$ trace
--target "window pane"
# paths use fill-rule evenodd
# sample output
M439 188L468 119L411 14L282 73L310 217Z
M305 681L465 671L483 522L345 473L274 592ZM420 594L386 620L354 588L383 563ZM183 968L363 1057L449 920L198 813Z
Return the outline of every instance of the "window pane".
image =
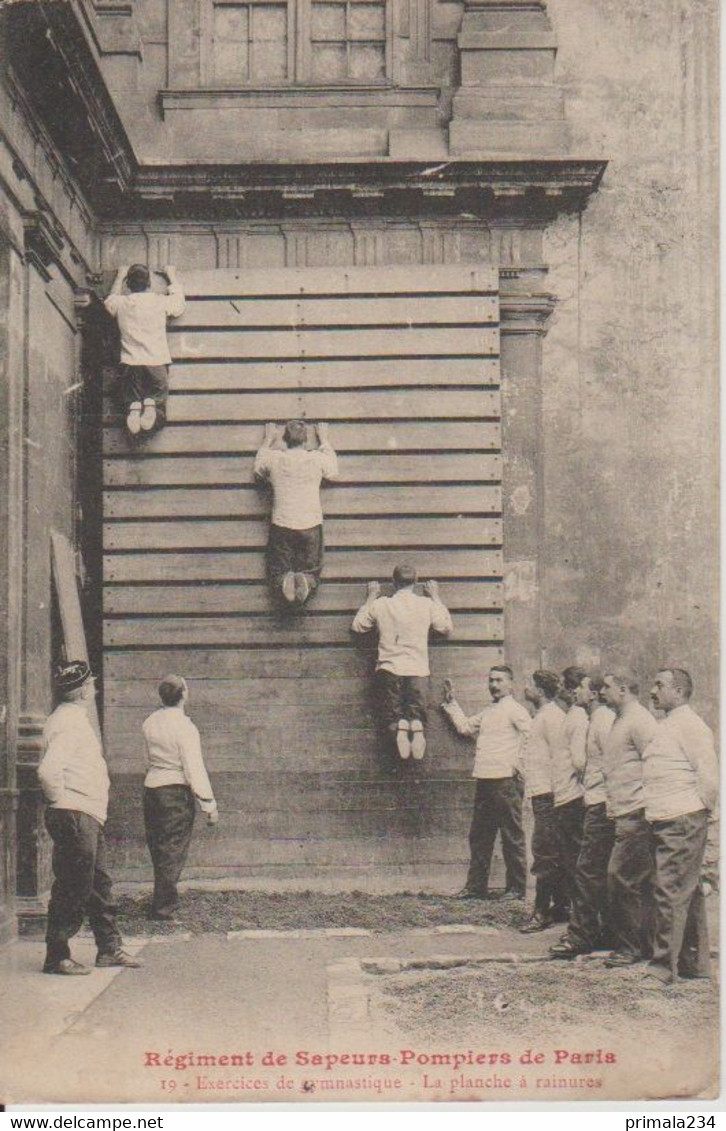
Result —
M313 78L328 81L343 79L347 76L347 67L346 48L344 44L313 44Z
M385 77L385 53L383 45L375 44L352 44L350 51L350 77L354 79L379 79Z
M214 28L212 48L212 64L215 77L223 82L246 82L249 77L248 37L249 31L249 5L220 5L214 7Z
M313 41L320 40L344 40L346 36L345 3L312 3L312 37Z
M283 4L255 4L251 10L251 58L250 75L252 79L270 81L288 78L288 43L287 6Z
M349 33L352 40L358 39L375 40L385 40L385 5L381 3L361 3L353 2L350 6L350 20Z

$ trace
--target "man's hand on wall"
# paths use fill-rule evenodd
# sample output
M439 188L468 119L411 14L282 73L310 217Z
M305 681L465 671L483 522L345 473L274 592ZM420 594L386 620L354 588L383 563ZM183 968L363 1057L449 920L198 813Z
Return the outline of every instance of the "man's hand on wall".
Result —
M438 599L439 595L439 589L438 582L433 579L424 581L423 586L423 590L424 594L434 599Z
M268 422L265 425L264 439L267 444L271 444L275 441L277 434L277 424Z
M380 583L376 580L372 580L367 583L367 599L371 601L378 598L381 592L381 588Z
M327 423L321 422L322 423L317 423L315 427L319 444L325 444L328 440L328 427Z

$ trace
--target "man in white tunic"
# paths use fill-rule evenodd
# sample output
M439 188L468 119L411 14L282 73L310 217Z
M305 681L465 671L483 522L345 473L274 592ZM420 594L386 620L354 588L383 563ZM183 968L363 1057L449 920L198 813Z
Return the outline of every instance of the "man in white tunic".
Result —
M505 868L505 890L502 899L524 900L526 888L526 851L522 820L523 792L522 764L523 748L530 731L531 721L528 711L513 698L513 670L503 663L490 668L488 686L492 702L475 715L467 717L454 696L453 683L446 679L444 686L445 701L440 705L459 735L476 739L476 750L472 776L476 781L474 811L469 835L470 863L465 885L457 898L485 900L489 898L489 878L496 837L500 835Z
M710 961L705 906L700 880L706 845L709 815L715 810L718 798L718 767L712 731L690 706L693 685L689 672L679 668L663 668L657 673L651 692L653 705L665 714L644 754L643 779L646 819L650 827L655 866L654 894L655 926L652 959L647 969L648 975L665 984L677 981L678 977L705 978L710 977Z
M147 772L145 777L143 802L146 837L154 869L154 886L150 918L163 921L173 921L179 902L177 886L189 851L195 816L195 798L206 815L208 825L217 824L218 810L202 755L199 730L186 713L189 691L185 680L177 675L168 675L159 685L158 691L162 706L145 720L143 727Z
M426 682L430 674L428 646L430 630L445 636L453 631L451 616L439 596L438 583L432 579L424 583L424 596L415 593L416 570L408 564L398 564L393 571L394 592L392 596L381 596L379 582L369 582L366 601L356 614L351 627L357 633L378 632L378 658L376 668L376 682L382 724L395 740L400 757L405 760L412 756L417 760L423 758L426 749L425 726L427 717L425 703Z

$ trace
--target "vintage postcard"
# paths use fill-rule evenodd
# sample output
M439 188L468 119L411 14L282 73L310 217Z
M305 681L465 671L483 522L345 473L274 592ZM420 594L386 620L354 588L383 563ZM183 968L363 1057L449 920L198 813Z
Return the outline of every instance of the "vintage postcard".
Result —
M4 0L0 89L0 536L0 838L0 1099L3 1103L485 1102L713 1099L719 1094L718 951L718 4L712 0L38 0Z

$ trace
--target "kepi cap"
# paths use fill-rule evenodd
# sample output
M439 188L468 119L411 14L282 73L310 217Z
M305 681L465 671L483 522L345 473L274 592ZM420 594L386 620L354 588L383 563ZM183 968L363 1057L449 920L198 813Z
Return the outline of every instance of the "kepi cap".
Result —
M85 660L74 660L60 664L56 670L54 678L55 687L59 691L69 691L77 689L94 677L89 665Z

